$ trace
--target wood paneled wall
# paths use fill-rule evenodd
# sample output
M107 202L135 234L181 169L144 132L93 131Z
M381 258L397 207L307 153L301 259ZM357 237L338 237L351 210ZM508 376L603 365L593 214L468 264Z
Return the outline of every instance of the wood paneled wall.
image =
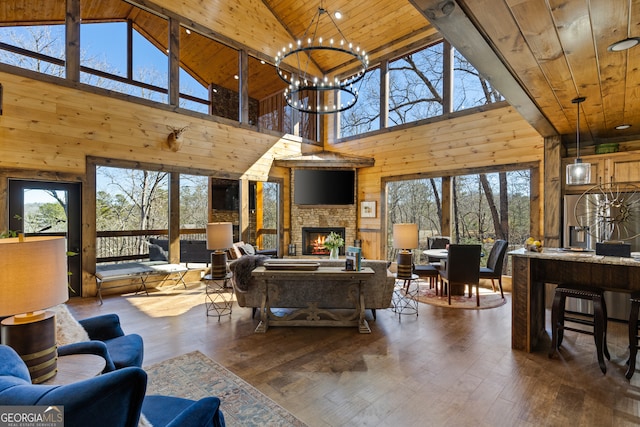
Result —
M272 159L300 154L303 149L315 151L319 148L302 145L296 137L287 138L264 134L236 125L179 114L167 110L99 95L91 92L34 80L27 77L0 72L0 80L4 89L3 114L0 118L0 175L30 177L51 176L88 183L86 173L87 157L118 159L186 171L190 170L233 179L243 178L260 181L275 178L282 180L285 212L283 220L284 244L288 244L290 228L289 169L272 166ZM384 213L382 178L415 175L427 177L449 175L490 166L543 163L543 140L513 108L504 105L487 109L479 113L453 115L447 120L405 127L394 131L384 131L353 141L337 143L327 142L326 149L354 155L376 158L374 167L358 169L358 201L371 200L378 202L376 218L358 218L358 235L369 258L382 257ZM188 126L181 149L174 153L167 145L168 126L179 128ZM87 296L95 287L91 274L91 266L86 266L83 277ZM7 224L7 202L4 196L0 202L0 224ZM95 236L86 235L82 243L93 248ZM88 219L83 218L84 230L90 229Z
M88 187L83 190L84 199L95 199L94 178L87 174L87 158L110 159L143 167L221 177L262 181L270 178L283 180L288 185L288 169L272 166L273 158L301 154L301 143L292 139L259 133L253 130L144 105L92 93L91 88L86 91L34 80L27 77L0 72L0 81L3 86L3 111L0 120L0 196L0 229L5 229L8 223L7 212L6 177L82 182ZM85 202L83 217L83 295L95 294L95 282L92 275L95 270L95 206ZM169 126L177 128L189 127L184 133L181 147L176 153L169 148L167 138L170 132ZM285 223L289 223L287 211L285 209Z
M484 167L493 167L537 164L541 168L544 157L544 140L517 112L513 107L503 104L475 114L453 114L450 119L420 125L408 126L396 131L382 131L374 135L353 141L341 142L329 141L327 149L338 151L344 154L375 157L375 166L358 170L358 202L371 200L378 202L377 218L359 218L359 234L370 258L383 257L385 212L383 194L383 178L396 177L428 177L476 173ZM532 217L542 218L542 209L539 197L535 194ZM532 175L539 180L542 174L538 173ZM542 182L537 186L542 189Z

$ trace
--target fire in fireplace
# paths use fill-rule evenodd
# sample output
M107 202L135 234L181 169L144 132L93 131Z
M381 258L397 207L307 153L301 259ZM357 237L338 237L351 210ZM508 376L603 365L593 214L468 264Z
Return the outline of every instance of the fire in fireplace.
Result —
M345 237L345 227L302 227L302 255L329 255L330 251L324 247L324 241L331 232L334 232L339 235L344 239ZM344 255L344 245L339 251L340 255Z

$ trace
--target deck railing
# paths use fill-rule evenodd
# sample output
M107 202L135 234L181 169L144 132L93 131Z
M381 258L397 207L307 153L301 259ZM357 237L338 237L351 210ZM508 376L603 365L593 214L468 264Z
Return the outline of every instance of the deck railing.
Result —
M168 238L168 229L157 229L155 230L133 230L111 231L98 231L96 245L96 263L117 262L139 260L143 260L149 258L149 250L148 243L150 238ZM258 231L258 235L262 246L268 248L273 248L277 247L277 229L263 229ZM180 229L180 240L206 240L206 229L202 228L194 229Z

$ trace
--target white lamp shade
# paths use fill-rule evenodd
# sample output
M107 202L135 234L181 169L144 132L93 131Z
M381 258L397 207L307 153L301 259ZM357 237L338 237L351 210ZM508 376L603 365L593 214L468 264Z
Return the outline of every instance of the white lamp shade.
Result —
M233 246L233 230L231 222L220 222L218 223L208 223L206 231L207 239L207 249L212 250L218 250L227 249Z
M412 249L418 247L418 228L417 224L406 223L393 224L393 247L397 249Z
M68 300L68 274L66 246L65 237L35 236L26 238L21 242L19 238L0 239L0 316L4 317L18 314L29 313L49 308L62 303Z
M589 184L591 181L591 167L590 163L583 163L580 159L576 159L575 163L567 164L566 171L566 181L567 185L572 185Z

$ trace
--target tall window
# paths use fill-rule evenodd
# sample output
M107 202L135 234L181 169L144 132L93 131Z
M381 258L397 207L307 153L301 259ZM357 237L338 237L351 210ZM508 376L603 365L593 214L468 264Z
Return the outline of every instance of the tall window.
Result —
M442 89L444 76L443 63L443 43L439 43L416 52L397 59L389 64L389 122L393 125L398 125L440 115L443 113Z
M380 129L380 68L374 68L367 71L361 82L357 83L360 86L357 103L351 108L340 114L340 130L339 137L348 137Z
M453 107L454 111L458 111L504 100L502 96L457 50L454 53L454 69L453 73L454 79L454 98Z

